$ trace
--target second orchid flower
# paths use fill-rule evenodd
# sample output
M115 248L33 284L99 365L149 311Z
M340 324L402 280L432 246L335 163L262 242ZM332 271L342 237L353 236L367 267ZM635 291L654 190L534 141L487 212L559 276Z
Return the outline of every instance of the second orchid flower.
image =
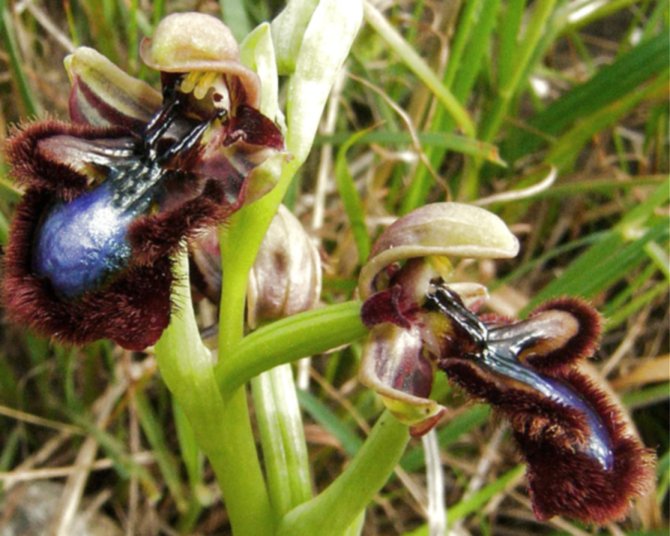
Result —
M412 426L415 434L424 433L438 422L443 408L429 398L435 372L439 369L471 396L487 402L509 422L528 467L528 481L535 514L542 520L559 514L601 524L626 516L631 498L645 494L653 480L653 454L642 446L620 406L583 366L584 359L594 354L600 333L600 316L586 303L570 297L548 302L521 322L490 315L477 316L469 307L482 301L484 290L476 285L450 282L450 263L440 256L502 257L516 254L516 241L498 218L482 209L450 203L428 205L395 222L378 240L371 260L362 272L361 292L366 299L361 318L372 329L363 357L361 381L377 391L394 414Z

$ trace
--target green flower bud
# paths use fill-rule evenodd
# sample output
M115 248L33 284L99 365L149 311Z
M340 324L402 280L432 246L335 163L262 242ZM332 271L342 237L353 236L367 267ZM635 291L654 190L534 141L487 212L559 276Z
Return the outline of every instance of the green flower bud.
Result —
M299 221L286 207L281 204L264 239L249 277L247 302L248 308L248 323L252 328L263 322L289 316L315 307L319 300L321 288L321 265L318 251Z

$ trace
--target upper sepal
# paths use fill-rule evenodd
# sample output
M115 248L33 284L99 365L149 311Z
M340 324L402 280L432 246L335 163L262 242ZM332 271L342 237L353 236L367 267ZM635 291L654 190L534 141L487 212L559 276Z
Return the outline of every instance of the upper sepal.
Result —
M217 18L201 13L175 13L164 18L157 27L152 37L143 39L140 48L140 54L145 64L154 69L163 73L189 73L190 80L183 86L191 91L206 93L210 88L217 77L224 77L232 94L231 101L238 105L247 105L258 109L260 101L260 80L256 74L240 62L239 46L228 27Z
M446 202L426 205L402 217L386 229L377 240L371 252L369 260L362 269L359 280L359 290L362 297L366 298L375 291L375 278L383 270L392 264L412 258L435 257L505 258L512 257L518 253L519 246L518 241L499 217L484 209L466 204Z

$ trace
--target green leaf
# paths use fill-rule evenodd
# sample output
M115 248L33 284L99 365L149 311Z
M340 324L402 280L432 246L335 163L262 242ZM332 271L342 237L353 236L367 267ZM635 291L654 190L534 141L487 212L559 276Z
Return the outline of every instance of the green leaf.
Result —
M363 442L351 425L347 424L335 414L335 413L316 397L308 392L299 390L297 394L300 403L304 410L318 423L322 426L340 442L345 452L350 456L354 456L362 446Z
M245 3L238 0L219 0L222 18L225 23L231 30L234 36L239 43L251 30L252 26L245 8Z
M350 137L345 144L341 146L337 154L335 166L335 178L342 202L349 220L351 228L358 250L359 263L362 264L367 261L371 248L370 239L367 228L365 218L365 210L352 175L349 170L347 159L347 153L351 146L360 140L369 130L364 130Z
M441 132L425 132L417 133L418 141L428 149L432 148L447 149L455 152L480 158L500 166L506 166L505 161L501 159L497 146L489 143L452 133L440 131ZM328 136L317 136L317 143L323 144L327 143L340 144L347 142L353 145L374 143L388 145L411 145L412 137L408 132L374 131L365 130L358 135L351 132L337 132Z
M8 8L6 0L0 0L0 36L5 49L9 56L11 70L13 75L11 78L16 85L26 112L29 116L38 116L41 112L41 107L33 92L31 87L28 81L23 67L24 63L19 50L14 32L15 26Z
M538 149L546 140L558 135L576 122L594 114L635 93L639 87L652 77L666 71L669 61L666 35L662 34L640 44L618 58L614 63L601 69L588 81L575 87L531 120L528 129L524 129L520 137L512 137L512 142L504 147L510 150L503 153L512 162L522 155L528 154ZM537 132L543 133L542 137L537 136Z
M178 510L182 512L186 510L187 505L179 474L179 467L176 460L168 447L161 423L156 417L148 400L143 392L135 390L135 402L141 427L151 446L159 468L165 482L176 504Z

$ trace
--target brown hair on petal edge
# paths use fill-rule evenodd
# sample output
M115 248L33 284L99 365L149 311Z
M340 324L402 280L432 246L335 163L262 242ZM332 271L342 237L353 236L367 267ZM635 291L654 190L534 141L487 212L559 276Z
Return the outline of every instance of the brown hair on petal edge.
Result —
M577 320L580 330L560 348L540 356L529 356L527 360L537 370L547 373L553 373L567 370L580 361L593 355L597 350L601 333L602 325L600 314L586 301L576 298L567 296L545 302L531 313L530 318L542 312L553 310L567 312Z
M6 157L12 168L12 175L18 184L29 187L54 192L63 200L71 200L87 188L88 178L65 163L48 157L38 147L39 142L55 136L70 136L84 140L104 139L125 137L129 135L126 129L94 127L88 125L70 124L55 120L45 120L22 127L17 128L6 143L5 150Z
M184 239L188 239L205 229L219 224L238 207L231 204L225 205L225 194L221 186L214 181L208 181L200 195L170 210L153 215L144 216L132 223L129 229L128 238L132 248L133 262L143 265L148 265L177 251Z
M454 358L440 360L439 367L446 373L450 380L458 384L471 396L490 403L498 413L507 418L514 429L534 438L545 437L558 445L567 446L583 443L589 432L587 421L582 413L572 408L568 408L528 388L520 388L514 383L508 385L494 374L489 374L469 360Z
M644 447L626 422L619 406L603 391L596 387L593 381L577 371L572 371L562 378L569 383L587 400L600 416L611 437L614 463L612 471L605 471L596 461L582 453L561 449L539 441L534 442L516 434L518 442L529 464L528 472L529 484L535 512L539 519L547 519L555 515L564 515L587 522L601 524L624 518L628 512L632 499L644 495L653 488L655 457L653 451Z
M620 407L603 391L581 372L575 370L551 376L570 386L586 401L599 416L610 438L614 464L610 471L605 470L597 460L580 451L577 447L587 439L590 432L585 420L580 412L563 406L532 392L511 388L505 392L483 371L467 359L441 359L439 366L457 383L473 396L486 400L510 420L520 449L528 464L528 477L535 515L542 520L561 514L588 522L601 524L624 517L632 498L643 495L652 487L654 475L654 456L651 450L645 449L627 425Z
M28 325L43 335L50 336L62 342L72 344L84 344L102 338L111 338L127 349L140 350L154 343L168 324L170 316L170 290L172 281L171 264L169 258L161 258L151 267L131 267L98 290L86 293L78 299L63 301L54 292L49 282L31 274L31 250L34 232L41 212L50 201L50 196L42 192L29 191L17 208L4 261L4 278L2 282L2 295L9 318L13 321Z

